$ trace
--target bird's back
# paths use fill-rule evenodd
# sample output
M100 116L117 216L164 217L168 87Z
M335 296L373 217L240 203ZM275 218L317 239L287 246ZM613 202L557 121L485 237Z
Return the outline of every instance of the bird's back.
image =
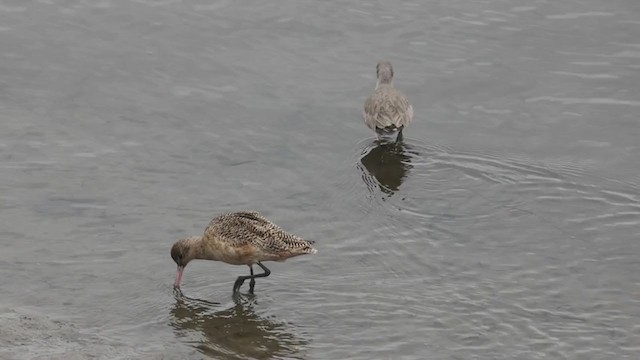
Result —
M205 238L220 242L227 246L236 248L253 247L256 251L269 258L274 258L271 260L285 259L293 256L317 252L312 246L313 242L305 240L292 234L288 233L275 224L270 221L257 212L236 212L222 215L213 219L205 230Z
M405 95L390 84L382 84L376 88L374 92L365 102L363 115L365 124L373 130L379 129L393 131L402 128L410 123L413 117L413 109Z

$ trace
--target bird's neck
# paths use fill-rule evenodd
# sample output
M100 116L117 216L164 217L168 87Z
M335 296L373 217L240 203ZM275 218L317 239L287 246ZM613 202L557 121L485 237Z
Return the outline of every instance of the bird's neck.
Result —
M378 79L376 85L376 89L377 89L382 86L386 86L393 87L393 81L389 79Z
M207 259L206 252L202 236L190 236L184 240L186 246L189 250L189 259Z
M193 259L212 260L221 260L219 255L220 251L216 245L218 243L215 241L211 241L207 238L201 236L196 237L192 237L192 242L190 246L192 252Z

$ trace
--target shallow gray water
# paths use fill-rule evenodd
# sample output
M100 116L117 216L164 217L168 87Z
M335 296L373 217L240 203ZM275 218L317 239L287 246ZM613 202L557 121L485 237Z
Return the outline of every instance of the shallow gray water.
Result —
M158 359L199 358L420 359L632 359L640 352L640 192L640 123L640 2L635 0L374 2L318 1L29 1L0 1L0 275L0 357L10 359ZM236 303L230 298L233 280L248 269L214 262L193 262L185 273L182 299L171 292L175 268L168 250L177 237L200 234L213 215L238 209L257 209L289 231L316 240L319 254L270 265L273 275L256 283L257 296ZM390 59L396 67L396 83L412 100L417 117L398 146L379 146L360 118L361 106L375 84L375 62Z

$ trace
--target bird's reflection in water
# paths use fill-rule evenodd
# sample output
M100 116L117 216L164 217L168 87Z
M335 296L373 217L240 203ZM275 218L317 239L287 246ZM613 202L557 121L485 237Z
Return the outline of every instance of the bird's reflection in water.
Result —
M364 156L360 160L358 166L362 172L362 177L369 190L373 193L376 186L385 194L389 196L393 195L399 188L413 166L411 164L411 150L409 146L400 138L397 142L384 142L377 140L371 143L363 149Z
M306 341L287 331L287 326L272 319L260 317L254 312L253 307L255 298L251 297L247 299L236 299L235 305L225 310L216 311L215 307L220 304L189 298L177 293L175 306L171 309L170 323L177 333L191 344L204 355L217 359L255 358L260 359L302 357L304 352Z

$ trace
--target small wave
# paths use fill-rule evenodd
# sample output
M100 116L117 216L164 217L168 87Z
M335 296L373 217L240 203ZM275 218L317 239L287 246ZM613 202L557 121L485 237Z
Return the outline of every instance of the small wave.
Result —
M68 358L81 359L104 359L131 358L149 359L163 356L164 352L144 351L108 340L97 335L88 335L82 332L71 322L60 320L54 320L44 315L23 309L11 309L5 308L0 310L0 358L7 359L64 359Z

